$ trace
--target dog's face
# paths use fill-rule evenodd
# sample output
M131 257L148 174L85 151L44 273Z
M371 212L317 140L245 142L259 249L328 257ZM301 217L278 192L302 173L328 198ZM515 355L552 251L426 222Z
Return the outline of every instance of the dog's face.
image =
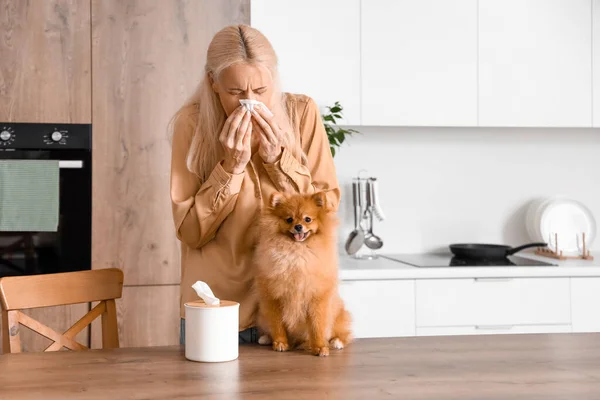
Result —
M286 196L280 193L275 193L271 196L270 203L270 211L278 220L278 225L280 233L297 242L303 242L312 235L318 233L320 226L323 222L322 217L327 211L326 197L322 191L313 195L298 195Z

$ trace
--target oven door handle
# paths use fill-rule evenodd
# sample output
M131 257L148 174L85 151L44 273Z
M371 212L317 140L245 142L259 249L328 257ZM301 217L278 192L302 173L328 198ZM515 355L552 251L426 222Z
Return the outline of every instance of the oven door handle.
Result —
M59 160L59 168L62 169L82 169L83 167L83 161L81 160Z

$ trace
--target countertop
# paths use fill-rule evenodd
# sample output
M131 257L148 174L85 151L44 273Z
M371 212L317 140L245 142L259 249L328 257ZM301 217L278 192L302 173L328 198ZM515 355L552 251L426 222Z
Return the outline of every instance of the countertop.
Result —
M278 353L261 346L241 346L239 360L215 364L186 361L181 346L65 352L12 354L0 356L0 399L36 400L101 399L183 399L199 398L222 399L431 399L491 400L520 399L600 399L600 334L552 334L547 335L499 335L395 338L391 339L363 339L351 344L347 349L333 352L329 358L318 358L302 351Z
M456 267L434 268L420 268L385 258L385 254L374 260L359 260L346 255L341 255L339 262L339 276L341 280L375 280L398 279L433 279L466 278L520 277L600 277L600 253L593 253L594 260L569 260L561 261L538 256L532 253L518 253L519 257L530 258L549 262L559 265L546 267L535 266L531 267L526 266L520 267L505 266L495 267Z

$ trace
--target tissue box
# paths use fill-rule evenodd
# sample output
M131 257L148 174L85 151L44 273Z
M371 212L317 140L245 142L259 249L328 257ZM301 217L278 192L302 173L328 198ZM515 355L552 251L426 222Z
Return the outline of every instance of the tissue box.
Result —
M222 299L218 305L209 305L201 300L184 303L185 315L185 357L189 360L201 362L218 362L231 361L238 358L239 348L238 332L239 328L239 303Z

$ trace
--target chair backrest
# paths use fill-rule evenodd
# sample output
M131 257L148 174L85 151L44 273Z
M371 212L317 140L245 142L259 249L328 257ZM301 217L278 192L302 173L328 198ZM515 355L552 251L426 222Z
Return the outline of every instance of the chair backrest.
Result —
M120 269L111 268L97 270L39 275L0 278L0 303L2 310L2 345L4 354L22 352L19 333L19 324L23 325L53 341L44 351L56 351L65 347L72 350L85 350L89 348L75 341L74 337L99 316L102 316L102 348L119 348L116 308L115 299L122 297L123 273ZM20 311L25 309L93 302L100 302L63 334L57 332Z

